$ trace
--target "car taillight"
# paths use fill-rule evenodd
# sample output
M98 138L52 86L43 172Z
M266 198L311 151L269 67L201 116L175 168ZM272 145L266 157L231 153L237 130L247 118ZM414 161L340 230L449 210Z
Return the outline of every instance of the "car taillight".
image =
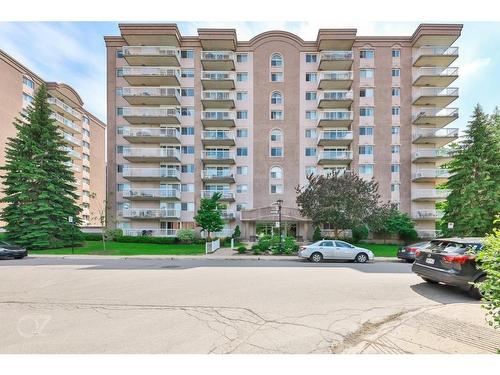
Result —
M475 259L475 257L474 256L464 255L443 255L442 257L442 261L449 263L465 264L467 261Z
M421 251L417 249L416 248L415 255L417 257L419 257L421 253Z
M407 251L410 252L416 252L417 250L417 248L414 248L411 247L407 248Z

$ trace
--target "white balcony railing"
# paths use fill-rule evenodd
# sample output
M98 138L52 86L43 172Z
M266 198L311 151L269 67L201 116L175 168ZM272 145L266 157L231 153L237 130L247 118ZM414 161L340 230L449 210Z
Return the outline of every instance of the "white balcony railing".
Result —
M443 77L454 76L458 75L458 68L456 67L424 67L417 69L417 70L415 74L415 80L422 76L436 76Z
M123 156L136 157L158 157L158 158L162 157L175 158L180 159L181 155L179 150L174 148L123 148Z
M431 179L436 178L448 178L452 175L448 169L439 169L435 168L437 169L420 169L413 173L413 179L422 178L427 178Z
M180 114L180 108L174 107L123 107L123 116L127 116L150 117L174 117L179 118Z
M318 140L352 140L353 138L353 132L351 131L337 130L327 130L319 133L318 138Z
M142 137L162 137L175 138L180 139L180 133L178 129L174 128L137 128L123 128L123 136Z
M420 138L436 137L437 138L447 138L458 137L459 132L458 128L448 128L434 129L430 128L432 129L419 129L413 133L413 140Z
M77 146L81 146L81 140L80 140L69 134L65 132L60 131L60 133L64 140L65 140Z
M443 87L422 87L415 91L414 100L420 98L418 97L427 96L433 97L434 96L438 97L449 96L458 96L459 94L459 89L455 87L441 88Z
M412 193L412 199L419 199L423 198L436 199L446 199L449 194L450 194L451 190L447 189L415 189Z
M81 113L73 109L73 108L62 101L54 97L49 97L47 100L49 104L53 104L62 109L67 113L72 115L80 120L82 119L82 117Z
M458 47L436 46L423 46L416 51L413 62L414 62L421 56L449 56L458 55Z
M179 170L172 168L155 168L124 168L122 173L124 177L149 178L173 178L180 179L181 174Z
M217 90L207 90L202 92L202 100L214 100L221 101L234 100L234 92L229 91Z
M320 59L323 60L329 61L344 60L352 60L353 58L353 52L351 51L325 51L320 54Z
M351 111L321 111L320 114L320 120L345 121L343 120L353 120L353 112Z
M124 235L129 236L143 236L164 237L174 237L178 234L176 229L158 229L144 228L142 229L122 229Z
M347 91L343 90L345 91L321 91L319 95L319 99L322 100L330 100L337 101L348 100L352 100L353 98L353 92L351 91Z
M337 160L352 160L353 156L353 155L352 151L324 151L319 153L318 158L318 159Z
M204 60L217 61L234 60L234 52L230 51L203 51L201 54L201 59Z
M158 67L141 67L137 66L135 67L121 67L121 74L124 76L148 76L169 77L175 77L180 78L180 68Z
M234 196L234 192L227 190L202 190L201 195L202 198L211 198L215 193L219 193L221 194L221 198L219 199L234 199L235 195Z
M63 164L70 168L75 172L79 172L81 171L81 167L78 165L72 163L74 162L69 161L67 162L66 162Z
M123 197L126 198L173 198L180 199L181 194L179 189L162 189L140 188L134 188L123 191Z
M123 46L122 51L124 56L173 56L180 57L180 51L178 48L166 46Z
M201 155L202 159L213 160L219 160L234 159L235 155L234 156L234 152L226 150L203 150Z
M202 111L201 115L201 119L204 120L220 120L218 121L225 120L234 120L235 118L235 112L233 111Z
M122 216L125 218L142 218L146 219L165 218L180 218L180 210L174 209L164 209L160 208L154 209L142 208L144 209L124 209L122 212Z
M452 157L452 150L446 149L427 149L425 150L420 150L413 153L413 159L422 158L427 158Z
M437 230L417 230L418 237L422 239L433 239L438 237L441 235L441 231Z
M219 211L222 218L227 220L234 219L236 216L234 211L225 210L221 210Z
M82 157L81 153L78 152L74 150L69 147L65 146L61 147L62 150L67 152L68 155L74 158L82 159L80 158Z
M420 117L458 117L458 108L419 108L418 111L413 114L413 120L415 120Z
M202 134L202 140L206 140L221 141L233 140L234 142L234 134L232 131L218 130L209 130L207 131L203 131Z
M76 124L72 121L64 117L57 113L51 113L50 118L53 119L71 129L76 132L80 133L81 131L81 127Z
M230 178L234 177L234 172L232 169L228 168L223 168L225 169L218 169L214 170L208 169L203 170L201 174L202 179L209 179L226 178Z
M351 71L329 71L325 72L321 72L320 75L320 80L336 80L340 81L345 80L353 80L353 72Z
M425 220L427 219L431 220L435 219L439 219L443 217L445 211L433 209L417 209L412 211L412 218L415 219Z
M234 80L235 76L233 72L215 71L203 71L201 75L201 79L204 80L212 80L216 81L221 80Z
M150 97L176 97L180 101L181 96L178 88L172 87L122 87L122 96L127 96Z

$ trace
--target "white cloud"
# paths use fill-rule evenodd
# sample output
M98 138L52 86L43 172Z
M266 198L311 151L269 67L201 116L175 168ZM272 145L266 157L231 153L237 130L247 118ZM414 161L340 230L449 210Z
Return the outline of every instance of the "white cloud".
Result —
M461 64L459 73L462 80L466 80L471 78L477 73L481 71L481 69L487 66L491 63L491 58L486 57L484 58L478 58Z

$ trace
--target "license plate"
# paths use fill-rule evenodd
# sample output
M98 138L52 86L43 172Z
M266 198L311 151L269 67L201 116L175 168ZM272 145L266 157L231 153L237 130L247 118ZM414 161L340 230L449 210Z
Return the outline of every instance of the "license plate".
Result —
M425 262L429 264L434 264L435 262L435 260L431 258L426 258Z

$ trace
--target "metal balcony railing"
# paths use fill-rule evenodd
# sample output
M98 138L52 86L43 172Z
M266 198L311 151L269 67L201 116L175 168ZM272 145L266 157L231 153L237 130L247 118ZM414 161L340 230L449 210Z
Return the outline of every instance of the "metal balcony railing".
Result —
M353 72L351 71L330 71L326 72L321 72L320 75L320 80L352 80L353 78Z
M214 160L218 160L233 159L235 158L234 152L222 150L203 150L201 155L202 159Z
M140 229L122 229L124 235L129 236L143 236L164 237L174 237L178 234L176 229L158 229L146 228L142 228Z
M220 212L222 218L227 220L230 219L234 219L235 217L235 211L223 210L218 211Z
M413 114L413 120L416 120L417 118L424 117L458 117L458 108L419 108L418 111Z
M204 120L234 120L235 118L235 112L233 111L202 111L201 115L201 119Z
M429 149L425 150L420 150L413 153L413 159L420 158L424 158L445 157L452 157L452 150L446 149Z
M214 141L218 140L222 141L223 140L233 140L234 142L234 134L232 131L218 130L210 130L206 131L202 131L202 140L214 140Z
M175 56L180 57L180 51L177 47L161 46L123 46L122 51L124 56Z
M207 90L202 92L202 100L217 100L221 101L230 100L234 100L234 92L229 91L215 90Z
M226 72L222 71L218 72L214 71L203 71L201 75L201 79L204 80L216 80L214 81L221 80L234 80L235 76L233 72Z
M180 101L181 96L178 88L172 87L122 87L122 96L127 96L150 97L176 97Z
M234 172L232 169L228 168L226 169L222 169L212 170L208 169L202 170L202 171L201 175L202 179L209 179L214 178L212 179L223 178L230 178L234 177Z
M169 157L176 158L180 159L181 155L179 149L169 148L123 148L123 156L144 157Z
M62 150L67 152L69 156L76 158L81 159L82 156L81 153L78 152L74 150L69 147L65 146L64 146L60 148L62 149Z
M352 160L353 156L353 155L352 151L324 151L319 153L318 159L342 160Z
M81 127L76 124L72 121L64 117L57 113L54 112L50 114L50 118L53 119L71 129L76 132L80 133L81 131Z
M63 138L64 139L69 142L77 146L81 146L81 140L80 140L65 132L61 131L59 132Z
M452 175L448 169L439 169L435 168L437 169L420 169L413 173L413 179L420 178L448 178Z
M54 97L49 97L47 100L49 104L53 104L62 109L67 113L68 113L77 118L80 120L82 119L82 115L77 111L73 109L73 108L62 101Z
M419 129L413 133L413 140L420 138L434 137L439 138L445 138L458 137L459 132L458 128L448 128L434 129L430 128L432 129Z
M142 218L146 219L165 218L180 218L180 210L174 209L161 209L163 208L151 209L144 208L142 209L124 209L122 212L122 216L125 218Z
M435 219L439 219L443 217L445 211L433 209L418 209L412 211L412 218L415 219L425 220L427 219L431 220Z
M334 121L339 120L352 120L353 118L353 112L351 111L321 111L320 114L320 120L330 120Z
M433 199L444 199L450 194L451 190L447 189L415 189L412 193L412 199L426 198Z
M415 80L422 76L442 76L440 77L454 76L458 75L458 67L423 67L417 69L414 78Z
M230 60L234 60L234 56L235 56L234 52L230 51L203 51L201 54L201 59L204 60L219 61Z
M353 138L353 132L351 131L337 130L327 130L319 133L318 140L352 140Z
M123 128L123 136L142 137L157 137L180 138L180 133L178 129L174 128L137 128Z
M322 100L333 100L337 101L348 100L352 100L353 98L353 92L351 91L321 91L319 95L319 99Z
M123 191L123 197L126 198L173 198L180 199L181 194L179 189L162 189L140 188L133 188L128 190Z
M130 177L161 178L175 178L180 179L181 174L179 170L172 168L124 168L122 173L124 177Z
M226 190L202 190L201 194L202 198L211 198L215 193L219 193L221 194L221 198L219 199L234 199L235 195L234 192Z
M180 117L180 108L174 107L169 107L171 108L165 107L123 107L123 116L128 116L151 117Z
M433 239L438 237L441 235L441 231L437 230L417 230L417 234L419 238L424 239Z
M180 68L156 67L142 67L136 66L138 67L122 67L121 72L123 76L168 76L180 78Z
M332 61L339 60L349 60L353 59L353 52L351 51L325 51L320 54L320 60Z
M421 56L449 56L458 55L458 47L436 46L423 46L416 51L413 61L414 62Z

